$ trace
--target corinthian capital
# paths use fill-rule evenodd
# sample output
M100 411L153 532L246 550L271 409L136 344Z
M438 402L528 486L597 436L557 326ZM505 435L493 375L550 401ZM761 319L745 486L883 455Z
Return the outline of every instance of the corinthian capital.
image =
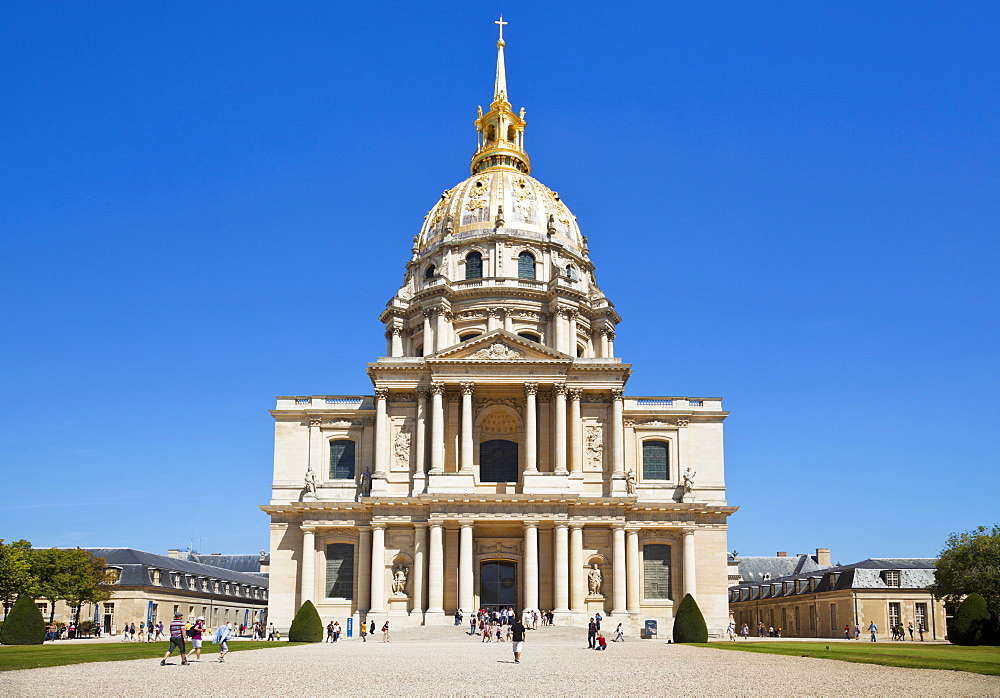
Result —
M462 395L473 395L475 387L475 382L462 382L460 385Z
M525 390L526 395L536 395L538 391L538 384L535 382L529 382L524 384Z
M444 395L445 391L445 387L444 383L438 382L432 382L430 388L431 393L435 395Z

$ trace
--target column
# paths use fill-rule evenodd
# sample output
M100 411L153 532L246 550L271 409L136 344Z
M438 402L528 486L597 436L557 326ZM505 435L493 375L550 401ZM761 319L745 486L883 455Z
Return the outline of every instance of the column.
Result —
M376 404L375 425L375 446L374 463L375 469L372 478L385 478L388 452L387 445L389 441L388 436L389 424L387 418L387 400L389 393L388 388L375 388Z
M638 529L634 528L626 528L627 583L627 609L630 615L638 615L641 601L640 582L639 542Z
M508 310L504 310L503 329L509 332L514 332L513 323L513 313Z
M582 444L582 432L581 407L582 389L572 389L568 392L570 400L569 433L570 433L568 454L569 466L569 472L578 474L582 472L583 455Z
M432 317L434 311L430 309L426 309L422 311L423 319L423 348L422 355L426 356L434 353L434 348L435 344L434 339Z
M445 432L443 398L445 388L443 383L431 383L432 401L432 420L431 449L432 453L431 474L438 474L443 473L444 459L444 446Z
M430 391L426 388L418 388L416 392L417 396L417 407L415 425L414 448L414 471L412 495L417 496L425 490L426 456L426 432L427 410L427 398Z
M459 584L458 604L463 613L470 613L474 610L473 581L474 577L473 554L473 524L470 520L461 522L460 537Z
M539 599L538 550L538 530L536 522L525 522L524 527L524 610L537 610Z
M607 344L608 358L614 358L614 345L615 333L613 330L609 330L607 334Z
M443 589L444 569L443 524L439 522L429 522L430 542L428 560L428 614L443 614Z
M696 559L694 541L694 529L683 529L683 594L691 594L693 598L697 598L696 591Z
M537 473L537 406L536 401L538 388L537 383L525 383L526 398L525 421L525 473Z
M554 612L564 614L569 612L569 583L568 534L569 528L567 523L557 522L554 529L554 576L553 580L554 588Z
M573 357L577 357L577 319L580 312L576 310L567 311L568 323L568 354Z
M440 352L452 343L450 341L450 335L448 321L448 314L445 309L439 308L437 312L435 336L436 340L435 345L435 351Z
M609 330L606 328L602 328L600 331L600 357L605 358L611 358L608 350L608 334Z
M315 560L316 556L315 543L315 528L302 526L301 528L303 536L302 547L302 575L300 581L300 605L305 603L308 600L312 600L315 592Z
M426 574L425 559L427 532L427 524L423 522L415 522L414 551L411 586L413 605L413 611L421 616L426 607L425 580Z
M472 397L475 385L473 382L461 382L462 402L461 431L461 444L460 455L461 459L460 472L469 474L473 474L473 408Z
M391 335L391 357L403 357L403 343L402 341L403 327L395 326L390 329Z
M357 586L358 592L358 612L367 612L370 608L371 561L372 557L371 553L372 531L371 526L358 526L359 533L358 568Z
M584 571L583 548L583 523L570 523L570 545L569 556L570 590L570 607L573 612L585 611L586 583L586 577Z
M557 308L550 316L548 325L549 331L546 342L549 346L557 351L561 351L561 338L562 334L560 331L560 312Z
M611 390L612 406L611 423L613 458L613 478L624 478L624 450L623 403L624 391L619 389Z
M384 588L385 564L385 550L384 546L385 536L385 524L372 524L371 578L370 587L371 592L370 605L370 614L384 613L384 605L385 601Z
M555 399L555 424L554 428L555 434L555 462L554 472L558 474L567 474L567 435L566 412L566 394L567 388L565 383L556 383L554 387Z
M626 614L626 557L625 534L624 526L616 523L613 527L613 608L612 615Z
M501 325L500 314L503 310L499 308L487 308L487 332L500 329Z
M384 334L386 341L386 356L392 356L392 346L393 348L392 339L392 335L391 328L386 330Z

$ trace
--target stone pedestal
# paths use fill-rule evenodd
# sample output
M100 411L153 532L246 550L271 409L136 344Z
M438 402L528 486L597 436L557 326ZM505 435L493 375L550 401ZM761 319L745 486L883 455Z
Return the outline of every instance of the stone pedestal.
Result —
M594 613L600 611L603 615L605 612L605 597L602 595L588 595L585 600L586 608L589 614L593 615Z
M388 488L387 479L383 477L373 477L371 481L371 487L370 496L388 496Z
M570 492L570 476L566 473L554 473L526 472L522 474L523 482L523 488L522 490L524 494L562 494Z
M473 494L475 486L475 477L473 473L429 473L427 483L427 494Z
M619 476L613 475L611 483L612 485L611 496L625 496L627 493L625 478L624 474Z
M414 475L413 480L411 496L415 497L425 493L427 484L426 474L421 472Z
M389 597L387 604L389 617L395 617L408 616L409 614L410 597L401 595L399 596L394 596Z

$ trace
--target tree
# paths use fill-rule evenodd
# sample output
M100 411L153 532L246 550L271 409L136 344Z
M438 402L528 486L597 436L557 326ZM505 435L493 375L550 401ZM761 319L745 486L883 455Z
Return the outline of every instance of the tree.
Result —
M84 603L97 603L111 597L105 585L106 575L106 564L103 558L96 557L88 551L79 548L73 549L50 548L32 551L32 568L37 580L36 595L44 597L51 601L50 623L54 618L56 600L65 600L70 607L76 608L78 617L80 605Z
M673 642L678 643L703 643L708 641L708 633L707 626L702 613L694 598L689 594L685 594L674 618L673 633Z
M3 626L0 630L0 643L8 645L20 645L43 644L46 632L44 620L32 597L27 594L22 594L17 599L12 608L6 617Z
M957 605L968 594L977 593L983 597L988 607L996 614L1000 614L1000 525L995 524L992 529L982 526L970 532L951 534L936 565L935 582L929 587L935 597Z
M5 615L9 612L14 601L22 594L33 594L35 590L36 579L32 571L31 561L32 553L31 543L25 540L20 540L6 545L0 538L0 597Z
M289 629L288 640L294 642L321 642L323 638L323 624L317 610L312 602L308 600L301 605L294 618Z
M948 625L948 639L952 644L972 646L986 644L993 639L993 620L984 598L979 593L971 593L961 603Z

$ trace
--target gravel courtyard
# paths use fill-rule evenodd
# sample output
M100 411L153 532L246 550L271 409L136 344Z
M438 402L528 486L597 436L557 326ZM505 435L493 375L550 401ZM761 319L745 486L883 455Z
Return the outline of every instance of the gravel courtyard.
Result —
M585 694L726 696L775 695L1000 695L1000 678L957 672L908 669L783 656L704 649L674 645L659 640L612 643L606 652L587 651L585 639L562 633L529 632L521 664L514 664L510 644L484 644L453 630L427 628L391 642L349 640L344 642L231 653L224 664L207 659L184 668L175 655L167 667L158 666L163 644L151 645L149 660L97 663L0 673L0 696L157 694L161 695L203 693L270 696L357 695L581 695ZM426 641L414 636L427 634Z

